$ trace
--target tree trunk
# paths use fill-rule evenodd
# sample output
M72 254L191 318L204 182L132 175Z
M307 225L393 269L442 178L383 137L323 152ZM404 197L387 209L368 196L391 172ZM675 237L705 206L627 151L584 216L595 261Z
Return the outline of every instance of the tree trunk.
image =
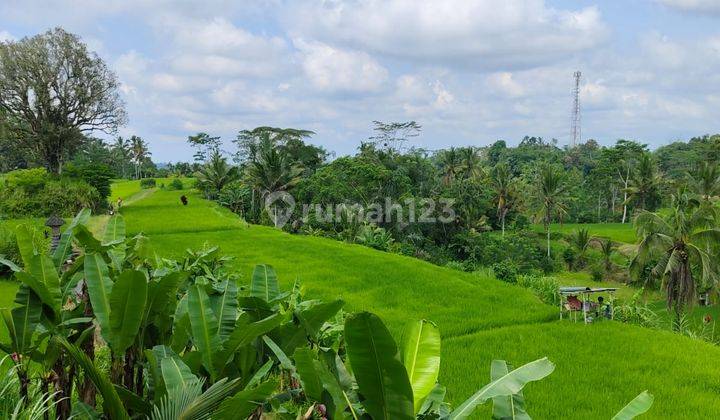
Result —
M71 413L72 382L68 381L67 373L65 369L66 359L62 353L53 367L53 371L55 375L55 381L54 385L55 391L55 402L56 418L59 420L64 420L68 419Z

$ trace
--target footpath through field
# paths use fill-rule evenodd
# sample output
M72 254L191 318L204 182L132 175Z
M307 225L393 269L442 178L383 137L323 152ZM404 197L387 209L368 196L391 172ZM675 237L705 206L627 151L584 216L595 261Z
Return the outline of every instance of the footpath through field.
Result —
M441 382L448 387L448 398L456 404L488 382L491 359L501 358L516 366L547 355L557 366L556 371L543 381L531 384L525 391L527 411L537 419L563 418L606 419L646 388L655 395L655 404L647 418L720 418L720 365L720 347L677 335L608 321L586 326L556 320L557 309L544 304L528 291L505 283L433 265L419 260L328 239L288 234L268 227L246 224L235 215L189 190L178 191L155 190L122 209L129 234L144 232L163 256L180 258L185 250L218 245L224 254L235 257L231 264L248 281L253 265L264 263L275 265L282 287L287 288L298 278L308 296L323 299L341 297L347 302L346 311L370 310L382 317L397 336L407 321L425 318L437 323L443 335ZM489 404L473 418L490 418ZM181 194L190 198L187 207L180 202Z

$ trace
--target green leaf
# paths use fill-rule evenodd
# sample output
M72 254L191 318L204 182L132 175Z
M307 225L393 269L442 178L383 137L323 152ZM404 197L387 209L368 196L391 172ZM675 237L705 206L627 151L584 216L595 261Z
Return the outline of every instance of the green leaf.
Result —
M211 297L211 302L213 310L218 320L218 326L217 333L224 342L233 330L234 330L238 314L238 288L234 281L230 280L225 280L222 284L221 295Z
M23 264L26 269L30 266L30 262L32 257L37 254L34 240L35 230L25 224L21 224L16 228L15 235L18 248Z
M238 319L236 327L223 345L222 357L217 359L217 370L221 371L224 366L231 361L234 354L238 349L251 343L257 338L269 332L278 326L283 318L280 315L276 314L256 322L250 324L248 314L244 314Z
M316 372L314 363L317 359L315 352L309 348L305 347L296 350L294 354L295 366L297 370L297 373L302 384L302 388L306 396L316 401L321 401L323 389L323 384L317 372Z
M262 336L263 340L265 343L275 355L278 360L283 368L290 371L294 371L295 370L294 366L288 357L280 348L274 341L267 336Z
M165 386L168 392L172 389L178 387L186 387L192 382L199 379L193 374L188 366L176 355L171 356L160 359L161 372Z
M252 389L246 389L237 393L233 397L226 400L222 403L213 417L222 420L230 420L247 418L250 414L271 397L278 386L277 380L273 379L265 382L261 384L257 387Z
M524 365L493 381L482 388L458 407L450 414L449 418L453 420L458 419L467 419L477 407L493 397L505 395L507 396L516 394L521 391L528 382L536 381L544 378L554 371L555 365L546 358L542 358Z
M98 420L101 418L99 413L95 409L84 403L77 401L72 404L71 418L79 420Z
M517 393L509 396L507 395L492 397L493 405L493 419L500 420L510 419L531 420L524 408L524 397L521 390ZM499 379L508 374L511 369L504 360L493 360L491 364L491 381Z
M110 305L110 316L111 338L110 345L115 354L124 354L125 350L133 344L140 328L147 299L147 281L144 272L128 270L121 273L113 286L109 299Z
M109 298L112 293L113 285L112 281L109 276L109 271L107 265L101 256L96 253L92 253L85 256L84 273L89 295L93 310L101 329L101 332L106 341L110 342L112 330L110 320L111 307Z
M280 341L282 349L287 353L292 353L297 348L304 345L307 341L308 337L314 338L324 323L335 315L344 305L344 301L340 300L314 305L307 309L296 314L300 321L300 328L291 321L283 325L275 338Z
M172 322L172 316L178 303L177 298L177 293L180 286L188 277L188 272L174 271L156 280L153 280L148 283L148 297L143 320L143 325L147 324L153 318L158 327L162 330L171 328Z
M441 340L438 328L429 321L423 320L409 323L404 330L401 342L401 359L406 368L413 391L414 399L414 408L416 415L422 406L422 402L433 389L437 381L440 368L441 346Z
M75 227L79 225L85 225L89 219L91 213L90 209L85 208L80 211L61 235L58 246L53 253L52 257L54 264L59 269L69 256L72 250L72 242Z
M87 355L63 338L56 335L53 339L56 343L65 348L67 352L83 370L93 383L102 397L103 403L103 411L110 419L117 420L129 420L130 418L115 388L106 375L97 368Z
M614 416L611 420L630 420L648 411L652 407L654 400L654 396L647 391L644 391L636 397Z
M41 302L54 310L55 301L49 290L47 289L46 285L34 277L23 271L15 273L15 277L25 285L31 289L39 298Z
M11 310L11 314L13 323L13 328L7 330L12 333L11 338L18 353L22 354L31 348L33 335L40 321L42 312L42 304L34 292L24 285L21 285L16 293L15 304L19 305Z
M45 304L52 308L55 313L59 313L62 305L62 301L60 287L60 282L57 270L49 256L43 254L32 256L26 271L44 285L43 295L35 291Z
M7 259L0 257L0 265L3 265L9 268L10 270L14 272L19 272L23 270L13 262Z
M200 285L195 285L190 288L188 292L188 310L193 338L193 342L200 353L202 354L203 364L214 380L215 376L216 356L222 352L222 343L218 331L218 321L210 306L210 301L204 289Z
M104 246L114 245L120 243L124 241L126 236L125 232L126 230L124 218L121 215L116 213L116 214L112 216L106 225L103 237L102 244Z
M414 415L412 390L405 367L399 359L398 348L389 331L377 316L368 312L362 312L350 316L345 322L345 337L348 357L357 381L359 393L364 397L363 405L374 420L414 419Z
M250 296L260 298L267 302L269 302L275 298L279 293L278 283L276 274L272 266L268 265L256 265L253 272L250 288Z

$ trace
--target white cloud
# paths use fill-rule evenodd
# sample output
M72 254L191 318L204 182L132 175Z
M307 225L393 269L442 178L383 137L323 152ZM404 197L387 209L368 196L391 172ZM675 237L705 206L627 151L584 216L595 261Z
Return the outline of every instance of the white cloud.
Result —
M659 3L669 7L688 12L708 13L713 14L720 14L720 3L716 0L657 0Z
M513 79L513 74L510 72L497 72L487 76L487 81L489 88L503 95L510 97L518 97L524 95L526 89L519 83Z
M8 31L0 30L0 42L13 41L17 40L16 39L16 38L11 35Z
M339 49L317 42L308 42L297 38L293 43L300 51L302 55L302 67L307 77L314 86L324 91L335 92L362 92L375 91L383 85L388 76L388 71L367 53Z
M608 32L596 6L578 10L558 10L546 6L543 0L498 1L494 0L448 0L440 2L429 0L340 0L288 8L287 23L298 33L307 37L314 37L329 43L337 43L394 57L437 63L444 65L459 64L487 69L523 68L544 64L570 53L586 50L599 44Z

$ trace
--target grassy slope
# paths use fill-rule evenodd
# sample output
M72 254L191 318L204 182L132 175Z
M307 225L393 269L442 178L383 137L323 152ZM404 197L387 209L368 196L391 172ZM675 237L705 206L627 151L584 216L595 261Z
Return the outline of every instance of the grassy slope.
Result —
M588 229L591 236L610 238L614 241L626 243L636 243L636 237L632 223L601 223L587 224L566 223L562 224L551 224L551 232L559 232L565 234L571 233L581 228ZM532 230L539 232L544 232L543 225L533 225Z
M525 292L508 285L433 266L420 261L324 239L289 235L265 227L245 225L228 212L191 195L189 207L179 205L179 192L158 191L123 210L130 231L145 230L162 251L178 257L186 247L199 247L204 244L219 245L225 253L236 257L234 264L246 277L255 263L274 264L285 287L298 277L311 295L325 298L344 297L350 310L368 309L381 315L396 334L406 320L425 318L437 321L444 335L441 381L448 386L450 399L456 404L488 381L490 360L502 357L517 365L546 355L559 366L550 378L528 387L526 393L531 414L537 418L560 418L565 417L606 419L642 390L648 389L658 397L649 418L720 418L720 406L716 402L720 369L715 362L720 356L720 348L669 333L609 322L587 325L548 321L556 309L540 304ZM484 329L474 334L460 334Z

